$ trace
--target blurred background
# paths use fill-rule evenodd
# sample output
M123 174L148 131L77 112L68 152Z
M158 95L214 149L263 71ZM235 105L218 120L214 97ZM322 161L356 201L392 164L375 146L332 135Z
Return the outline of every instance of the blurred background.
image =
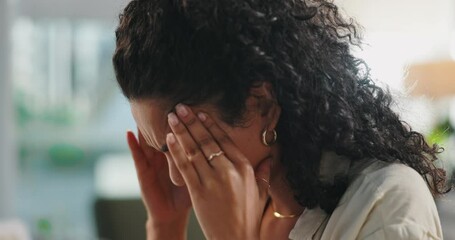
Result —
M15 234L20 239L143 239L144 214L133 164L129 156L125 139L125 129L136 129L127 103L117 87L111 63L115 42L114 30L118 21L118 14L128 1L124 0L0 0L0 235ZM455 167L455 100L455 0L382 0L336 0L337 4L363 26L364 48L353 50L369 64L373 78L393 92L397 102L394 107L413 128L424 133L430 141L438 143L446 149L438 163L452 180ZM437 201L446 239L455 239L455 218L455 195L451 193ZM201 239L200 230L192 225L189 239Z

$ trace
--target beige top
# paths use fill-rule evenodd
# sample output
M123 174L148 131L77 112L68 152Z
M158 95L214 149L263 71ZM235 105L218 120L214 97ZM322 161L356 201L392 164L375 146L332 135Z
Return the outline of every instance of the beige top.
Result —
M320 239L325 240L364 239L371 240L390 239L394 240L401 239L443 239L439 217L434 200L424 180L415 170L400 163L388 163L376 161L368 163L359 171L360 173L350 185L331 216L327 215L324 211L319 208L305 210L299 218L289 236L290 240L301 240ZM326 170L338 165L337 173L344 173L353 168L348 160L344 160L328 158L332 160L321 161L321 175ZM330 181L330 176L324 176Z

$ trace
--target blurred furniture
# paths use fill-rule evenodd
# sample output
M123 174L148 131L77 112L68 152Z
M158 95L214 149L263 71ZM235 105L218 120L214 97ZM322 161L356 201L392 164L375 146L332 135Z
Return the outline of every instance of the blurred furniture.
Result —
M141 199L140 190L136 174L133 160L129 154L111 154L102 156L96 163L95 168L95 188L97 196L94 203L94 214L98 236L102 240L142 240L146 239L145 226L147 216L146 211ZM205 239L193 211L190 216L187 235L189 240L196 240Z
M95 217L98 236L101 240L145 240L146 238L145 226L147 215L141 199L126 199L122 200L118 199L97 199L95 203ZM194 212L191 212L188 226L187 239L192 240L201 240L205 238L195 216Z
M409 87L411 91L410 93L415 96L420 96L422 95L433 98L439 98L453 96L455 95L455 61L442 61L438 62L433 62L418 64L411 65L408 70L408 74L405 79L405 84L408 89Z
M146 212L141 199L106 199L100 198L95 201L94 210L97 230L99 239L120 240L142 240L146 239L145 228L145 224L147 217Z
M443 119L440 119L440 125L447 121L446 126L443 127L438 135L442 135L451 131L455 125L455 114L449 112L455 111L455 100L452 99L455 97L455 61L441 61L439 62L432 62L421 64L416 64L409 67L408 74L405 79L405 84L411 95L416 96L425 96L434 100L438 100L438 104L441 104L441 99L451 99L449 106L443 109L441 115L444 115ZM455 190L453 190L441 198L436 199L436 202L440 216L443 233L445 239L455 239L455 231L453 227L455 224ZM447 171L452 171L447 173L448 178L452 177L452 181L449 180L449 184L454 181L455 171L455 153L454 148L455 137L453 133L450 133L445 151L441 157L447 161L445 165Z
M30 240L31 238L29 233L26 227L23 223L22 221L16 220L10 220L6 221L0 221L0 240Z
M447 60L443 61L415 64L410 66L405 81L406 88L409 89L411 95L416 96L424 96L437 101L438 105L445 106L439 112L438 118L439 123L434 130L438 130L437 128L441 126L444 127L438 131L434 131L438 137L451 147L451 148L445 150L445 155L441 155L447 162L448 177L454 176L455 170L455 152L453 149L455 146L453 145L455 136L453 133L455 125L455 61L451 60ZM449 100L449 105L443 105L443 100Z

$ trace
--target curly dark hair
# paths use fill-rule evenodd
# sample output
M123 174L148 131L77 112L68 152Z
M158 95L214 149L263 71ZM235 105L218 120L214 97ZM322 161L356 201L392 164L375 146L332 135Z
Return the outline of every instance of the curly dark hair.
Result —
M245 102L250 93L250 89L259 83L268 82L272 84L277 101L282 110L277 128L282 154L281 160L286 172L287 179L294 192L296 200L303 206L310 208L318 206L331 214L350 182L341 178L332 185L321 182L318 176L322 151L331 151L357 161L374 158L380 161L392 162L399 161L413 168L423 176L435 196L444 192L442 185L445 180L444 172L438 170L433 163L441 149L436 145L430 146L421 134L413 130L390 108L393 101L390 93L376 85L371 79L367 65L360 59L353 56L350 48L361 45L361 37L353 20L341 16L336 5L327 0L155 0L132 0L120 16L120 23L116 31L117 46L113 59L117 80L125 96L131 100L143 98L164 98L176 103L198 104L212 100L219 96L214 102L222 113L223 120L231 124L240 124L246 109Z

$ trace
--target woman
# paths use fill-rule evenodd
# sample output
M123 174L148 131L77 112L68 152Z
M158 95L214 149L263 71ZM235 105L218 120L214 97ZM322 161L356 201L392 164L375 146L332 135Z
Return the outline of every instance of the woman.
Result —
M374 84L364 63L351 54L351 47L360 45L358 33L352 21L343 18L334 4L323 0L306 1L204 0L132 0L124 10L116 33L117 46L113 61L118 82L129 102L139 130L139 142L130 131L127 138L136 166L148 215L147 228L148 239L184 239L189 210L192 206L207 239L442 239L440 224L433 197L443 192L444 175L433 164L440 149L436 146L429 146L420 133L413 131L391 109L391 95Z

